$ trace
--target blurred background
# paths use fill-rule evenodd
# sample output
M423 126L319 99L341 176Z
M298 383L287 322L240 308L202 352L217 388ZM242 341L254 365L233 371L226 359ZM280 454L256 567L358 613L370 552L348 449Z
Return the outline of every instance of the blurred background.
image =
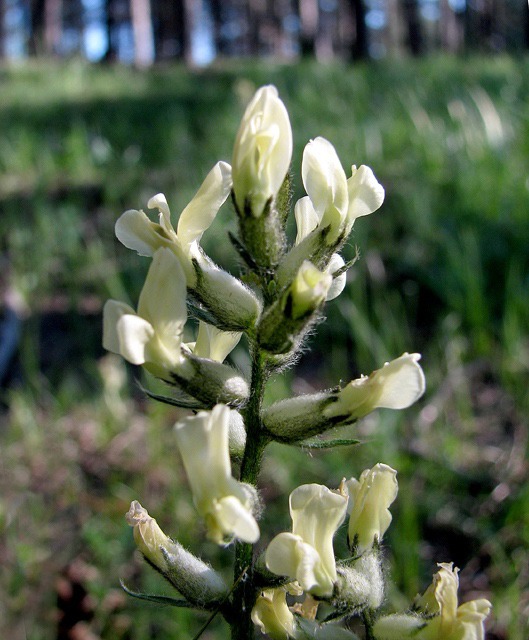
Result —
M387 599L388 610L403 609L430 581L437 562L454 561L461 569L461 600L487 596L495 605L488 640L526 640L529 636L529 471L527 459L529 395L529 10L525 0L181 0L0 0L0 633L11 640L131 640L193 638L206 618L199 614L137 602L120 591L120 577L133 589L169 594L169 587L138 559L124 515L132 499L139 499L167 532L229 574L232 549L220 550L205 541L170 430L180 411L145 399L136 382L161 388L101 348L101 309L110 296L135 306L149 263L115 241L113 225L125 208L145 208L149 197L163 190L176 219L217 159L230 160L234 137L245 106L259 85L275 83L290 113L295 139L293 166L295 197L302 195L299 162L307 140L321 134L335 145L344 165L368 163L387 190L383 209L356 222L345 256L359 255L344 293L326 307L327 316L296 369L272 382L267 401L328 387L370 371L406 351L421 351L428 385L424 399L405 412L378 411L344 434L361 439L360 446L314 452L271 445L262 475L262 492L269 505L263 523L263 543L289 526L287 496L298 483L319 482L333 486L382 460L399 470L400 491L386 543L392 579ZM226 233L237 228L230 204L226 204L203 244L218 262L236 271L237 261ZM215 619L202 638L228 638L226 625ZM245 345L240 346L232 361L246 369ZM336 538L337 553L345 553L343 530Z

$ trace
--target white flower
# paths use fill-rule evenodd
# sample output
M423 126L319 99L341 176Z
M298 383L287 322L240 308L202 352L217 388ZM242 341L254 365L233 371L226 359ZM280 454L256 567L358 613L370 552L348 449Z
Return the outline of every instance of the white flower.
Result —
M223 405L216 405L211 412L202 411L194 416L185 418L174 425L178 445L198 512L204 517L209 538L220 545L234 537L247 542L254 543L259 539L259 528L252 514L252 495L247 488L232 477L228 443L229 437L230 409Z
M434 576L433 583L425 593L419 603L424 609L424 613L429 616L434 615L422 630L412 636L418 640L484 640L484 622L491 610L491 603L485 599L474 600L458 606L457 594L459 583L457 568L453 569L453 564L439 563L440 571Z
M377 408L403 409L408 407L421 397L425 389L425 381L423 372L419 364L420 354L405 354L385 364L382 368L375 371L369 376L364 376L351 382L338 392L337 400L324 409L324 414L329 418L347 416L351 419L361 418Z
M298 582L304 590L321 597L328 597L332 594L337 575L332 540L336 530L344 520L347 507L347 497L318 484L309 484L298 487L290 495L290 512L293 522L292 533L284 532L276 536L269 545L266 552L266 564L269 570L279 575L286 575Z
M204 232L209 228L220 208L228 196L232 185L230 165L224 162L218 162L209 173L196 194L180 215L176 232L171 223L169 208L164 194L159 194L151 198L148 203L148 208L157 208L159 212L159 223L152 222L142 210L127 210L118 220L115 228L116 236L126 247L137 251L140 255L151 256L161 247L167 247L176 255L184 271L187 286L194 287L196 280L192 260L204 261L203 255L199 247L199 242Z
M168 372L185 366L185 360L182 354L182 331L187 318L185 278L179 262L170 250L163 248L156 251L140 295L137 313L129 305L113 300L107 301L103 311L103 345L107 350L121 355L132 364L145 365L153 374L166 379Z
M295 212L298 229L296 244L300 243L308 234L316 228L330 227L327 239L327 244L332 244L340 238L348 235L356 218L370 214L380 207L384 199L384 189L377 181L371 169L363 164L358 168L353 164L351 178L347 178L334 148L331 143L320 136L306 144L303 155L302 168L303 184L308 195L296 204Z
M283 102L279 99L277 89L269 85L259 89L248 106L242 119L235 141L233 157L233 188L237 207L243 215L249 206L252 215L259 217L263 212L266 202L277 195L289 168L292 154L292 133L288 114Z
M200 321L196 342L192 343L186 343L186 345L193 353L197 357L210 359L218 362L222 362L238 343L242 335L242 332L226 332L204 322Z
M154 565L162 571L167 570L167 563L161 548L169 552L174 544L170 538L163 532L157 523L141 505L138 501L133 501L130 506L129 510L125 516L128 524L133 527L134 539L139 551Z
M362 472L359 480L352 478L346 482L346 487L349 494L349 501L348 510L350 514L348 533L350 544L356 543L356 550L361 554L372 547L375 540L380 543L391 522L392 518L389 508L396 498L398 490L398 486L396 478L397 472L387 465L379 463L371 469L367 469Z
M296 636L296 632L294 615L289 608L286 601L286 590L281 586L280 588L266 589L259 595L252 611L252 621L260 628L262 633L267 635L273 640L287 640Z

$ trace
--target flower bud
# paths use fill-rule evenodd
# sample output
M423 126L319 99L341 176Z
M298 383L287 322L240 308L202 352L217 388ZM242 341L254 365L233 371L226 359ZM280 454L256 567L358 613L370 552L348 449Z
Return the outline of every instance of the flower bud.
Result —
M241 215L261 216L267 202L276 197L289 168L292 154L292 133L288 114L283 102L279 99L277 89L269 85L259 89L245 111L235 141L232 164L233 188L236 205Z
M237 278L213 264L208 258L200 262L196 260L193 261L196 277L196 283L192 293L192 298L210 314L215 325L220 329L227 332L244 331L253 328L261 312L261 304L254 292Z
M174 542L164 534L157 523L137 501L133 501L126 516L127 522L134 528L134 538L138 548L148 561L158 569L189 602L200 606L221 601L227 596L227 588L221 576L208 565L185 549L178 542Z
M348 510L350 514L348 533L349 542L357 553L363 553L381 542L383 536L391 523L392 517L389 508L396 498L398 490L398 486L396 478L397 472L387 465L379 463L371 469L363 470L359 480L352 478L345 484L349 495L349 505Z
M291 285L282 293L278 299L266 312L261 319L258 329L258 337L261 347L272 353L286 353L298 342L311 324L316 312L324 303L332 283L332 278L330 274L321 272L309 262L304 261Z
M234 538L253 543L259 539L259 528L252 513L253 497L246 488L232 477L229 453L229 433L230 409L223 405L218 405L210 412L201 411L194 416L183 419L175 424L177 442L182 458L197 510L205 519L208 538L217 543L222 544Z

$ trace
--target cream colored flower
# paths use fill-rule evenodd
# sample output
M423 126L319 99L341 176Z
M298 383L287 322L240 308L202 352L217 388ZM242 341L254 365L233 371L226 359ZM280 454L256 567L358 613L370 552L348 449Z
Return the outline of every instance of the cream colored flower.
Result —
M266 634L273 640L286 640L296 637L296 628L294 616L287 604L286 599L286 590L281 586L280 588L266 589L259 595L252 611L252 620L260 629L262 634Z
M317 596L324 597L331 597L337 576L332 540L336 530L344 520L347 507L347 498L340 493L332 491L323 485L309 484L298 487L290 495L290 512L293 522L292 533L284 532L276 536L269 545L266 552L266 564L270 571L279 575L285 575L297 581L305 591Z
M269 85L259 89L248 106L242 119L235 141L233 156L233 189L237 206L242 215L249 211L253 216L260 217L268 200L276 196L284 180L290 165L292 153L292 133L288 114L283 102L279 99L277 89Z
M347 416L352 419L361 418L377 408L403 409L408 407L420 398L425 389L425 380L423 372L419 364L420 354L410 354L406 353L398 358L387 363L380 369L375 371L369 376L364 376L351 382L338 392L336 401L325 408L324 413L328 418Z
M413 637L419 640L485 640L484 622L491 610L491 603L485 599L474 600L458 606L457 590L459 586L458 569L453 567L452 563L439 563L440 570L434 575L433 583L419 602L419 606L426 607L423 612L428 615L436 615Z
M208 537L219 545L234 538L255 544L259 537L259 528L252 514L252 496L250 490L232 477L229 453L229 435L230 409L223 405L216 405L211 412L202 411L193 416L185 418L175 424L175 430L177 441L193 496L194 502L199 513L205 519Z
M196 342L192 343L186 343L186 345L193 353L197 357L210 359L219 362L223 362L227 356L235 347L238 343L242 335L242 332L228 332L222 331L216 327L200 321Z
M128 362L138 365L145 365L150 372L159 377L168 378L169 372L179 368L185 370L186 364L181 350L183 328L187 319L185 278L178 260L170 250L163 248L156 251L140 295L137 313L129 305L113 300L106 301L103 313L103 345L107 350L122 355Z
M116 236L126 247L137 251L140 255L151 256L161 247L169 248L177 257L185 274L186 286L193 287L196 282L196 275L192 260L205 261L198 245L203 234L211 225L218 211L229 195L232 185L230 164L219 162L214 166L193 198L180 215L176 231L172 225L169 207L164 194L158 194L149 200L148 207L159 209L159 223L152 222L142 210L127 210L118 220L115 228Z
M359 480L352 478L345 483L349 496L348 510L350 514L348 533L349 542L356 545L356 552L362 553L372 548L374 542L380 543L391 522L392 518L389 508L396 498L398 490L398 486L396 478L397 472L387 465L379 463L371 469L367 469L362 472Z
M371 169L363 164L358 168L353 165L351 178L347 178L334 148L331 143L320 136L306 144L303 156L302 167L303 184L308 195L296 204L295 212L298 229L297 244L316 228L330 227L326 242L330 245L349 234L356 218L370 214L380 207L384 199L384 189L377 181Z

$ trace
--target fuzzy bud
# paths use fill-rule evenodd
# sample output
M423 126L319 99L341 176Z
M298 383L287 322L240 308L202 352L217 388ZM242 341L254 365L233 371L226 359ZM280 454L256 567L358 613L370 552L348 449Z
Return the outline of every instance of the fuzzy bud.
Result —
M148 561L158 569L190 603L202 605L223 600L227 593L227 588L221 576L208 565L165 535L157 523L137 501L133 501L126 516L127 521L133 528L135 541L138 548Z

